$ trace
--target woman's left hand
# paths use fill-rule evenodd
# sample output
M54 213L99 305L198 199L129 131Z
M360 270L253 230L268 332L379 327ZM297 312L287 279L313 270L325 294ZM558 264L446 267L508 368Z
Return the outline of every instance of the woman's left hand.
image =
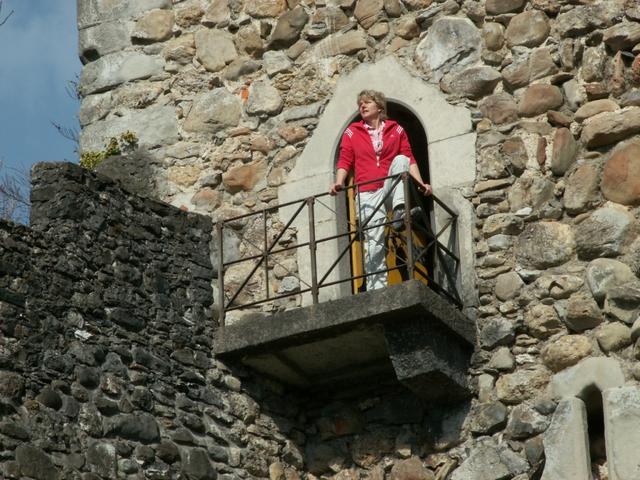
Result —
M423 183L419 188L420 191L426 196L428 196L432 194L433 193L431 185L427 183Z

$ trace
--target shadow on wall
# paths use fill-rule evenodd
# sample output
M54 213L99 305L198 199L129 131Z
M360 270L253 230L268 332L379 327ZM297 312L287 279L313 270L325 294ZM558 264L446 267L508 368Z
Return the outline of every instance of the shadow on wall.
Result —
M163 184L162 180L165 176L165 172L161 165L161 161L150 152L144 148L140 148L127 155L121 155L109 157L99 164L95 172L104 175L118 182L121 187L130 192L144 197L157 199L162 197Z
M470 402L466 401L436 406L420 398L395 381L362 382L340 389L325 387L304 391L288 387L261 375L256 375L234 364L225 364L234 377L243 378L243 389L251 396L257 418L245 417L251 430L267 427L286 436L285 446L276 462L268 467L273 478L300 479L304 473L312 474L309 478L371 479L394 478L418 478L422 479L445 478L458 465L454 458L435 455L437 461L425 464L423 459L433 454L446 451L460 444L465 437L463 425L469 413ZM252 459L257 464L263 463L263 459Z

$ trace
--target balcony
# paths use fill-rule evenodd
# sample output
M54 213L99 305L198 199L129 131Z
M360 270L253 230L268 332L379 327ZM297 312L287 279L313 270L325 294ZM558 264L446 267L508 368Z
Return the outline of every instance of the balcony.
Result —
M426 198L419 195L409 175L404 174L388 178L405 191L406 208L421 207L418 217L406 216L402 233L388 229L387 240L390 247L387 272L390 284L387 288L362 292L366 277L375 273L364 271L360 242L370 223L370 218L356 218L353 199L363 184L351 185L336 205L344 204L344 209L331 208L325 193L249 214L224 220L217 224L219 328L215 338L215 353L220 359L240 362L263 374L304 390L353 387L372 380L376 382L400 382L423 398L432 401L468 396L466 377L469 359L475 342L475 324L463 315L458 290L460 272L456 236L457 214L435 196ZM238 228L238 223L261 226L243 237L244 245L234 259L225 254L226 229ZM317 214L332 217L337 225L335 234L325 235L318 231ZM283 280L276 275L278 269L286 274L295 288L282 288ZM323 302L322 289L333 289L334 296ZM243 312L234 320L233 312Z

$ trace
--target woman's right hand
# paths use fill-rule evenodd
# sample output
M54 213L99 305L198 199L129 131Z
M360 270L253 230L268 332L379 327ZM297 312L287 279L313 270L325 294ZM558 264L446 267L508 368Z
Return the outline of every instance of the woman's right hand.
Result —
M336 194L344 189L344 184L340 182L335 182L335 183L331 185L329 191L330 195L336 195Z

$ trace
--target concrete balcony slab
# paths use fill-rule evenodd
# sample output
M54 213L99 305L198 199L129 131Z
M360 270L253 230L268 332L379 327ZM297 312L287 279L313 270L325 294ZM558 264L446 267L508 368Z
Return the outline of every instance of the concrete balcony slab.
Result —
M372 381L380 382L399 381L423 398L430 400L468 396L467 371L476 336L475 323L467 318L451 303L418 281L410 281L387 288L271 315L246 316L242 321L219 329L215 334L214 353L223 360L239 361L261 373L291 385L307 389L355 385L359 382Z

